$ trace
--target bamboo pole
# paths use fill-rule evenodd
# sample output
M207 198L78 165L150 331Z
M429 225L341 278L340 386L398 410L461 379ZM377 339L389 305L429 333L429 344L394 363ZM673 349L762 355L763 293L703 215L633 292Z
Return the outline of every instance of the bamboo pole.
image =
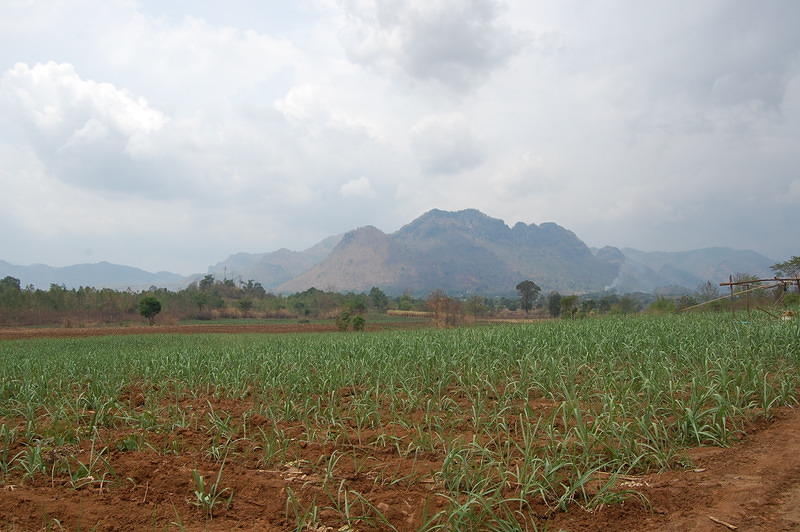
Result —
M730 299L730 306L732 314L732 318L736 319L735 318L734 294L734 287L733 282L732 275L729 275Z
M776 278L758 279L753 279L742 281L732 282L732 276L729 276L729 282L725 283L719 283L719 286L739 285L748 284L752 284L758 282L771 282L792 283L796 283L800 286L800 278L782 278L774 277Z
M726 295L701 303L688 307L681 309L680 312L686 311L718 301L729 298L732 298L732 296ZM777 283L772 285L766 286L759 286L755 288L745 291L737 293L740 295L745 293L754 291L759 290L767 290L781 285L783 283Z

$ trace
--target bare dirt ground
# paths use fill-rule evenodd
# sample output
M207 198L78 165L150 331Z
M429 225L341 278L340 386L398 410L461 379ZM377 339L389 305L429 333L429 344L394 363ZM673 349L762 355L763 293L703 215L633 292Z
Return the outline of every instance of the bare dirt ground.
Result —
M630 483L650 500L651 511L637 504L626 508L627 503L592 514L567 513L557 517L552 524L554 529L564 528L574 530L707 531L734 530L726 525L731 525L742 531L777 531L800 530L800 410L785 409L779 413L772 424L765 423L741 442L728 449L704 448L689 451L697 468L687 471L676 471L643 477Z
M36 328L24 327L0 327L0 339L51 338L62 338L116 335L167 334L197 334L218 333L241 334L253 333L258 334L272 334L314 332L332 332L337 330L334 324L308 323L271 323L269 324L255 324L237 325L223 324L164 325L146 326L69 328L57 327ZM399 321L366 324L366 331L418 328L428 325L426 322Z
M190 471L197 467L207 479L214 476L219 467L202 455L206 436L190 429L177 430L177 439L186 451L176 455L149 451L121 452L111 446L107 457L119 480L104 486L96 482L76 489L63 480L39 477L34 481L17 485L6 484L0 491L0 522L3 530L27 531L32 530L292 530L295 511L287 507L288 492L307 501L318 496L320 531L339 530L339 525L325 529L326 519L336 521L336 514L324 508L335 503L336 486L329 486L327 499L318 474L306 466L333 450L317 445L303 446L293 463L260 470L254 460L240 459L225 465L223 486L231 488L235 495L231 507L216 510L211 521L189 503L194 489ZM696 469L626 479L623 487L636 489L648 499L648 505L636 498L589 513L574 504L567 512L554 514L541 524L548 530L624 531L726 531L731 524L740 530L769 531L800 530L800 410L783 409L772 423L757 425L743 441L729 449L705 448L691 450ZM365 495L399 530L415 530L421 525L424 511L430 516L445 505L433 493L433 487L425 480L410 484L380 485L375 475L418 472L422 478L440 465L436 456L404 461L388 450L383 457L371 450L376 459L361 470L340 462L339 474L348 480L349 487ZM125 434L110 432L101 434L103 441L111 443ZM242 407L225 401L214 406L233 411ZM165 443L158 440L176 435L154 435L150 441L156 447ZM83 460L89 452L88 441L80 444ZM358 527L358 531L381 529L381 525Z

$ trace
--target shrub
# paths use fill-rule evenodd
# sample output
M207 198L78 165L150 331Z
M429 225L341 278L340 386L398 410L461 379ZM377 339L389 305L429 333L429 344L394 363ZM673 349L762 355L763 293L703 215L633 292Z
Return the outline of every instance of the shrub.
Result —
M354 331L363 331L365 327L365 320L363 316L358 315L352 318L352 327Z
M649 312L658 314L676 312L676 306L674 301L670 299L660 296L654 302L650 304L647 310Z
M347 331L350 325L351 317L349 311L342 311L336 318L336 325L339 331Z
M788 293L784 295L783 300L784 306L791 307L800 305L800 293Z

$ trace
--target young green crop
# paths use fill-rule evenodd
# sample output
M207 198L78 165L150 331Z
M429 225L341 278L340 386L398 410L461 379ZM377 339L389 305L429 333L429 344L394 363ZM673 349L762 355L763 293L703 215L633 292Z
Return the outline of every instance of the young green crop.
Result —
M743 435L746 422L771 416L778 407L796 404L800 373L800 324L774 321L732 322L726 315L683 316L608 318L445 330L424 330L363 334L136 336L10 341L0 343L0 468L5 482L29 480L47 472L42 449L87 438L111 429L131 435L129 440L97 443L110 448L133 446L143 452L192 452L209 463L252 462L252 467L274 468L298 459L307 444L328 448L318 468L317 499L302 500L302 493L287 491L286 517L299 525L317 522L317 502L330 501L327 509L341 512L340 525L367 518L382 523L386 518L367 497L347 487L348 478L368 478L377 486L428 484L433 494L451 501L447 509L426 514L427 529L480 528L511 529L514 522L535 529L548 514L578 504L591 508L631 495L615 488L615 477L688 465L682 449L700 445L730 445ZM201 449L187 449L173 434L185 428L205 436ZM402 472L379 468L374 457L388 451L410 468ZM132 437L145 431L169 436L160 447L140 444ZM436 465L422 469L418 457ZM218 405L245 404L238 411Z

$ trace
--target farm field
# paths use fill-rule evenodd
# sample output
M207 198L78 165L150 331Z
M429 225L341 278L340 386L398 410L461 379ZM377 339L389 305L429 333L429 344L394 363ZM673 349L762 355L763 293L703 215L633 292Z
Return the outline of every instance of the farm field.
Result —
M177 334L277 334L323 332L338 331L334 320L320 320L306 323L295 320L261 320L250 322L246 320L222 320L218 322L194 322L171 325L158 325L154 327L143 325L111 326L79 327L72 328L58 327L0 327L0 340L31 338L74 338L98 336L141 335L164 334L172 335ZM366 331L372 331L417 328L427 325L426 321L405 318L380 321L371 320L366 325Z
M163 334L7 340L0 342L0 516L5 530L561 530L723 530L711 517L748 529L781 530L800 525L800 418L794 409L800 377L800 323L775 321L733 322L727 314L550 321L445 330L417 329L361 333L283 334Z

